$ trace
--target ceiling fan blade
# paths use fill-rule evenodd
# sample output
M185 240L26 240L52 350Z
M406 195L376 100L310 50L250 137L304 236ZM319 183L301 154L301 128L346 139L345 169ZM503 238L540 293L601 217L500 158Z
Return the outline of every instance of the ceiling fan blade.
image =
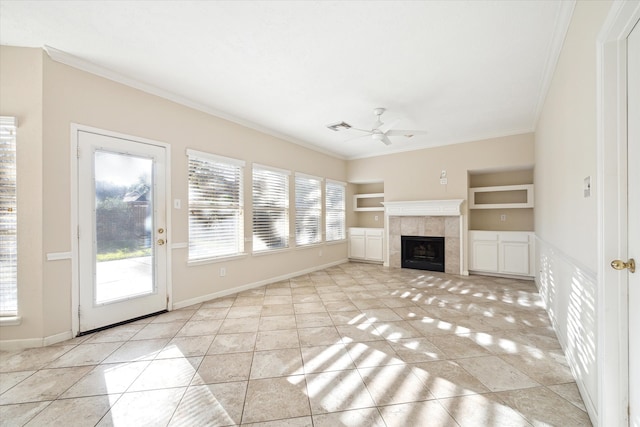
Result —
M391 140L385 135L387 134L383 134L381 139L380 140L387 146L392 144Z
M388 136L399 136L412 137L416 135L421 135L428 134L428 131L420 130L391 130L385 133Z
M367 133L367 134L371 134L373 133L372 130L363 129L352 127L348 130L354 130Z
M383 133L386 133L396 125L400 120L401 119L396 119L388 123L384 123L379 126L378 129L379 130Z

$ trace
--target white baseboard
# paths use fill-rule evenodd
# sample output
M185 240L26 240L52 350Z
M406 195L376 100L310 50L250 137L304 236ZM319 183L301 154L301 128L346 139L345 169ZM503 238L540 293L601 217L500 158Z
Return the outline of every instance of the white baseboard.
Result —
M204 295L194 298L178 302L173 304L172 309L179 309L187 307L217 298L223 297L247 290L284 280L286 280L298 276L342 264L348 262L349 260L345 258L345 259L298 271L248 284Z
M12 351L42 347L66 341L72 338L72 331L67 331L65 332L42 338L34 338L11 340L0 340L0 350L5 351Z

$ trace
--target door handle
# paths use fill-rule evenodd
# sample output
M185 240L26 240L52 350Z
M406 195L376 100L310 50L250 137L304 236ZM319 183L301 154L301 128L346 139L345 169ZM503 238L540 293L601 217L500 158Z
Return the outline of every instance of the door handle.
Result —
M159 239L157 242L158 245L161 246L165 244L165 240L163 239Z
M613 260L611 263L611 267L617 270L621 270L628 269L631 273L635 273L635 260L632 258L625 262L621 260Z

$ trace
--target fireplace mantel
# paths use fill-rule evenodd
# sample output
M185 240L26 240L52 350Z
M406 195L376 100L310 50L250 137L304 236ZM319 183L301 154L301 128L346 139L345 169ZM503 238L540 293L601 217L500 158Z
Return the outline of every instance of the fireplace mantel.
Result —
M459 216L462 214L461 207L465 199L450 199L448 200L435 200L411 201L383 202L385 210L385 215L390 216Z
M464 238L466 219L462 206L465 199L450 199L446 200L398 201L383 202L385 215L385 243L384 266L400 267L401 235L445 237L445 272L455 274L467 274L464 246Z

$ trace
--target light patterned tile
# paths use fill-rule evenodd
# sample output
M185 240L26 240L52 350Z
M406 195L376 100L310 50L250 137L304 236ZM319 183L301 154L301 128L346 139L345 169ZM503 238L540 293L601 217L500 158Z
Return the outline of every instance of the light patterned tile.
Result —
M539 384L511 365L496 356L487 356L483 357L477 357L461 359L456 361L468 372L474 376L487 387L490 391L500 391L517 389L540 386Z
M240 425L247 386L247 382L229 382L227 383L192 386L187 389L171 420L169 426L202 426L206 425L225 426Z
M98 423L111 407L120 397L120 395L104 395L67 399L62 399L54 401L30 421L29 426L79 426L94 425Z
M0 396L0 405L41 401L56 399L70 387L91 370L92 366L83 366L79 367L67 368L46 369L40 370L18 384Z
M249 381L242 420L242 424L286 419L311 415L306 389L305 378L302 374L298 376L250 380Z
M126 393L116 402L105 416L100 421L96 426L105 427L113 427L125 425L135 426L150 425L167 425L185 392L186 388L173 388Z
M591 422L586 412L567 401L552 391L545 387L536 387L527 389L507 391L495 394L503 403L514 409L533 425L538 426L558 425L579 427L586 426L590 426Z

